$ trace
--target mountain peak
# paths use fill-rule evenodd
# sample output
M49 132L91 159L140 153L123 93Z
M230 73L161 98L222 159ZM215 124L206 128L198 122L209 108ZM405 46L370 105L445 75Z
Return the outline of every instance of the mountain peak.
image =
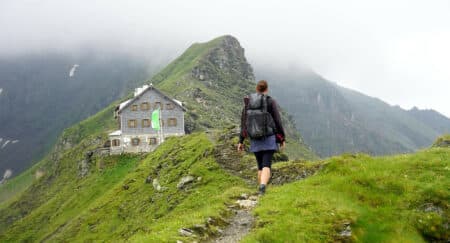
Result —
M236 84L245 81L254 83L254 76L252 67L247 61L245 57L245 52L236 38L230 35L224 35L207 42L192 44L182 55L177 58L158 74L152 78L152 82L156 84L161 83L167 83L176 80L185 80L192 79L203 82L206 86L217 85L218 82L225 84L223 81L232 81Z
M161 90L171 94L175 98L181 100L186 103L188 110L187 125L189 130L194 130L201 127L205 128L222 127L226 124L236 124L242 99L247 94L253 90L255 84L253 70L250 64L247 62L244 51L239 42L235 37L228 35L224 35L207 42L201 43L194 43L180 56L173 61L164 69L158 74L152 78L151 82Z
M235 84L241 80L254 81L255 77L254 76L252 67L247 61L245 57L245 52L236 38L230 35L224 35L206 43L200 44L200 46L206 49L205 53L199 60L199 61L192 70L192 74L195 79L202 81L208 80L214 82L226 79L234 82L231 84ZM222 76L225 73L227 77Z

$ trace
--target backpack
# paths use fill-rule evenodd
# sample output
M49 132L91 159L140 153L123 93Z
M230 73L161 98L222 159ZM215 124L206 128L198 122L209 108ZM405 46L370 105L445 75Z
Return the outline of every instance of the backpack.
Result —
M275 124L272 115L268 111L270 97L263 94L255 93L248 96L248 101L245 105L245 123L246 131L248 135L251 139L262 139L268 136L275 134Z

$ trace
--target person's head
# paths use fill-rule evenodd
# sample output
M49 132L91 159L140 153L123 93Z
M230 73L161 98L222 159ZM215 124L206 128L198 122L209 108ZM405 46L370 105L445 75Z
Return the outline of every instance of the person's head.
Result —
M266 80L261 80L257 83L256 87L256 91L259 93L264 93L264 94L268 93L268 84Z

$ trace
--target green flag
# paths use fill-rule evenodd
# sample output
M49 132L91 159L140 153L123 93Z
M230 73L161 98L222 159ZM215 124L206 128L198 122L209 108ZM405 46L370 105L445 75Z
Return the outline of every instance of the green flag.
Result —
M152 119L151 124L153 129L159 131L160 129L160 110L158 107L158 109L152 112Z

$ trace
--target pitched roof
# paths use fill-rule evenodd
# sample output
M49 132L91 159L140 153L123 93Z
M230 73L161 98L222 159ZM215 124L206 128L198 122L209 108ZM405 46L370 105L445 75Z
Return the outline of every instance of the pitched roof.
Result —
M119 113L126 108L140 97L149 90L153 90L174 103L176 105L182 109L184 111L186 111L186 108L183 107L181 102L177 100L171 98L166 95L157 89L151 84L148 87L142 90L133 97L133 98L121 103L117 112Z
M123 133L122 132L121 130L117 130L109 134L109 136L119 136Z

